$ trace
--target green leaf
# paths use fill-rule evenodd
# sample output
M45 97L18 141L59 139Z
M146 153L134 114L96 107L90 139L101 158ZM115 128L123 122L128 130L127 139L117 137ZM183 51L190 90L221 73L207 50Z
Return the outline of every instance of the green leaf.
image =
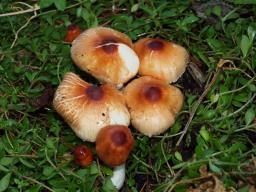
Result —
M94 161L90 167L89 166L90 172L90 174L98 174L99 172L97 164L96 164Z
M213 11L214 14L220 17L221 15L221 11L222 11L220 6L214 6L212 11Z
M176 159L180 161L183 161L182 156L177 150L175 153L176 154L174 154Z
M47 176L47 177L51 175L55 170L53 167L47 166L45 167L44 167L43 171L43 175Z
M104 166L102 166L101 169L101 171L105 174L109 176L113 175L113 172L111 168Z
M233 144L232 145L229 150L230 150L231 153L236 153L238 151L245 151L247 149L246 145L245 145L241 142L237 141L239 142L237 142Z
M204 125L200 130L200 134L203 138L205 141L209 141L210 135L209 137L209 133L206 129Z
M219 94L214 94L216 95L211 95L210 98L212 104L217 102L219 98Z
M81 15L83 9L84 8L81 7L77 8L76 12L76 16L79 18Z
M104 183L102 188L103 192L112 192L117 191L112 183L111 179L109 178L107 178Z
M33 161L30 162L22 158L19 158L20 162L24 165L29 168L35 168L35 165L32 164Z
M256 30L254 30L254 28L250 26L249 26L247 30L248 36L250 40L251 45L252 44L255 36L256 34Z
M10 172L8 171L10 170L5 167L1 165L0 166L0 171L6 172Z
M139 4L137 3L138 4L134 4L131 9L131 11L132 13L137 11L139 8Z
M245 35L242 35L241 43L240 44L240 48L243 54L243 57L246 57L248 53L248 51L251 45L249 38Z
M39 6L41 7L39 8L46 8L52 5L54 1L55 0L40 0Z
M5 175L0 181L0 192L4 191L8 188L10 181L11 177L11 173L9 173Z
M215 165L213 163L209 162L209 166L210 170L216 173L221 173L221 169Z
M183 25L191 24L199 20L199 18L198 17L194 15L189 15L191 16L186 17L182 22Z
M11 164L14 160L14 158L10 157L4 157L0 159L0 164L4 166L7 166Z
M54 3L57 9L61 11L64 11L66 7L66 0L55 0Z
M246 125L248 125L254 120L255 116L255 112L253 108L251 108L247 110L245 114L245 119Z

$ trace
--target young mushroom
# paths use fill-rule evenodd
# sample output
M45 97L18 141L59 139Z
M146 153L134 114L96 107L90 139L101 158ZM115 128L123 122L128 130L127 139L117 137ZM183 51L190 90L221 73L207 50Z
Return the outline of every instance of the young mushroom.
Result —
M75 162L82 167L86 167L91 165L93 160L93 155L91 151L87 146L83 145L79 146L76 146L73 152Z
M179 89L174 86L170 85L166 82L147 76L143 76L130 82L124 90L124 94L128 108L130 112L131 118L131 122L134 127L142 133L150 137L154 135L158 135L162 133L170 127L175 121L176 116L181 109L183 104L183 94Z
M72 42L76 37L80 35L81 32L80 27L74 24L70 24L72 25L69 25L67 29L67 33L64 40L65 40L65 42L69 43L73 43Z
M137 55L132 48L133 46L132 42L127 35L117 31L110 28L102 27L97 27L86 30L72 42L71 52L71 56L74 62L78 67L87 72L101 81L114 84L120 87L124 83L126 82L137 74L139 67L139 59Z
M125 101L122 94L116 90L113 86L106 84L98 87L88 83L84 81L75 74L70 72L65 75L63 80L60 84L54 96L53 105L56 110L64 119L70 126L76 134L79 137L83 140L94 142L98 133L102 127L111 124L117 124L124 125L128 126L130 122L130 116L128 111L125 105Z
M168 82L174 82L184 73L189 59L189 55L185 48L181 46L171 42L158 38L155 39L151 38L144 38L137 41L134 45L134 49L139 57L140 61L139 74L143 76L151 76L158 79L164 80Z
M119 125L110 125L101 129L98 134L96 140L96 152L99 157L103 162L112 167L114 167L113 171L113 175L111 178L111 180L113 184L117 189L121 188L124 182L125 178L125 162L127 159L129 154L133 147L134 143L134 139L130 130L127 126Z
M96 152L99 157L103 162L112 167L120 165L124 163L127 159L129 154L132 149L134 144L134 140L132 134L130 130L127 126L119 125L110 125L101 129L98 134L96 140Z

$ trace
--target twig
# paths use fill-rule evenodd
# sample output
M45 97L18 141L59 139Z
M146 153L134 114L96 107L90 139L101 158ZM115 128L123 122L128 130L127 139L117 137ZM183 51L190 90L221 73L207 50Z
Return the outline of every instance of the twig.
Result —
M174 174L174 171L168 162L168 160L165 154L164 147L163 148L163 143L166 138L165 136L161 141L161 150L164 158L166 162L168 168L171 174L171 176L174 176L175 172Z
M48 156L48 152L46 147L45 149L45 153L46 159L49 163L58 173L66 182L67 180L60 170L58 169L50 159Z
M30 177L25 176L21 176L21 177L30 181L39 185L48 190L52 192L56 192L54 190L42 183Z
M213 122L223 120L225 119L233 116L241 111L246 107L253 101L254 101L254 99L256 96L256 94L254 94L246 103L237 110L232 113L231 113L226 116L221 117L217 119L208 120L210 121L208 122Z
M151 166L147 164L136 156L135 154L132 154L133 157L142 164L146 167L154 171L154 170Z
M14 154L6 155L8 157L18 157L31 158L38 158L40 157L32 154L20 154L12 153Z
M235 132L238 132L246 130L254 132L256 132L256 130L250 129L251 128L256 128L256 123L254 123L250 125L246 125L246 126L235 130Z
M174 183L175 181L180 175L184 169L185 168L181 168L174 176L169 183L167 187L166 187L164 192L167 192L169 188L173 186L174 185L176 184Z
M37 6L35 5L33 6L28 4L24 2L15 2L12 4L20 4L28 7L29 8L34 8L32 7Z
M0 18L1 17L11 16L18 15L26 13L34 12L40 10L40 9L39 5L35 4L34 6L28 9L20 11L12 12L8 13L0 14Z
M10 48L11 49L14 47L16 42L18 38L18 36L21 30L23 30L26 26L27 28L27 26L30 22L31 20L37 17L37 15L36 11L35 11L33 16L30 17L24 25L20 28L19 29L15 34L15 39L14 39Z
M220 60L217 65L216 71L215 71L214 75L211 80L205 87L206 87L204 91L197 101L197 102L192 109L190 113L189 119L188 120L183 131L182 130L182 134L179 138L176 144L176 146L179 146L185 134L186 134L191 123L197 109L201 103L204 98L207 94L215 82L220 71L220 70L225 63L231 63L233 62L229 60L225 60L221 59Z
M166 191L170 192L174 190L173 189L178 185L183 184L195 183L193 182L198 181L205 179L210 178L214 175L209 174L211 175L202 176L195 178L185 180L179 181L170 186L169 187Z
M245 84L243 86L233 90L220 93L219 96L222 96L223 95L232 93L240 91L250 85L256 78L256 76L255 76L252 78Z
M100 168L100 165L98 157L96 161L97 162L97 166L99 171L99 174L102 180L104 181L105 179Z

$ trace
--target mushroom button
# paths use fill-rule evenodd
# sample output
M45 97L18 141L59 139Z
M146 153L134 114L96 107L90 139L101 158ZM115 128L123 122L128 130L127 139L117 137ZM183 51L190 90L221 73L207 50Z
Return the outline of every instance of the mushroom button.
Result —
M134 45L134 49L139 57L140 61L139 74L143 76L150 76L170 82L175 82L185 71L188 61L189 57L188 53L185 48L181 46L171 42L158 38L155 39L151 38L144 38L137 41Z
M153 135L157 135L162 133L170 127L175 122L175 118L177 114L181 109L183 104L183 94L179 89L174 86L170 85L166 82L147 76L144 76L134 80L130 83L127 86L124 90L124 94L128 108L130 112L131 118L131 122L134 127L142 133L150 137Z
M86 167L92 164L93 159L93 155L91 151L87 146L83 145L75 147L73 154L74 154L74 159L76 163L82 167Z
M103 127L110 124L114 124L129 125L130 121L130 115L125 105L125 101L122 94L118 91L112 86L107 84L97 87L86 82L80 78L75 74L70 72L65 75L63 80L60 84L54 96L53 105L56 110L64 119L70 126L76 134L79 137L83 140L94 142L99 131Z
M117 166L123 164L127 159L129 154L133 147L134 141L133 137L129 128L125 126L121 125L111 125L105 127L100 130L96 139L96 150L97 154L102 161L108 165L114 167L112 166Z
M79 26L72 24L70 25L69 25L67 29L67 33L64 40L66 41L64 42L67 42L71 43L76 37L80 35L81 31Z
M112 29L103 27L97 27L86 30L77 38L73 41L71 49L71 56L75 64L80 68L85 71L89 73L101 81L111 83L119 86L126 82L137 74L139 67L139 59L135 52L132 50L133 45L129 37L122 33Z

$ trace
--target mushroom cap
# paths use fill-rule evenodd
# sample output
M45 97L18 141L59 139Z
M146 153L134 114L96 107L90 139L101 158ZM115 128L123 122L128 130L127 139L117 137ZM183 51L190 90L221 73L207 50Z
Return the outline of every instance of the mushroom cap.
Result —
M127 159L129 154L132 149L134 144L134 140L132 134L130 130L127 126L119 125L111 125L105 127L100 130L97 136L96 141L96 150L97 154L102 161L108 165L114 167L112 166L117 166L123 164Z
M88 146L83 145L75 147L74 151L73 152L75 162L82 167L86 167L91 165L93 161L93 156L92 151L87 147Z
M125 105L125 101L123 95L112 86L107 84L97 87L90 84L86 82L79 78L76 74L70 72L65 75L63 80L60 84L54 96L53 105L57 112L60 114L73 130L76 134L79 137L83 140L94 142L99 131L103 127L110 124L114 124L129 125L130 121L130 115Z
M128 108L130 112L132 125L139 131L144 134L150 137L153 135L157 135L162 133L170 127L175 122L175 118L178 113L182 107L184 98L182 92L178 88L160 80L153 78L149 76L144 76L134 80L128 84L124 90L124 94Z
M89 73L101 81L110 83L118 85L121 85L126 82L137 74L139 67L139 59L137 55L132 48L133 46L132 42L127 35L117 31L110 28L100 27L95 27L85 31L72 42L71 52L71 56L76 65L83 70Z
M184 73L189 59L189 55L185 48L181 46L171 42L158 38L155 39L151 38L144 38L137 41L134 45L134 49L139 57L140 61L139 74L143 76L151 76L158 79L164 80L168 82L174 82Z

